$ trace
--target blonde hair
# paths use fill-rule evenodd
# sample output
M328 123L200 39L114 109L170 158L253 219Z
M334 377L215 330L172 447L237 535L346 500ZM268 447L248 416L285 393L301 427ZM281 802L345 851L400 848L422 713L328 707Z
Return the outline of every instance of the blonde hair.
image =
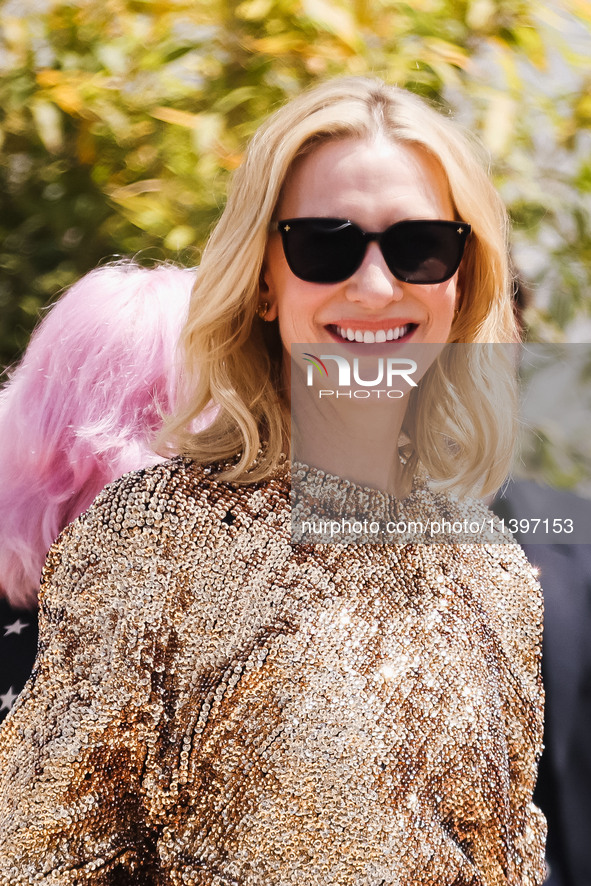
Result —
M281 343L276 323L263 323L256 315L259 298L259 283L269 230L283 186L295 161L328 141L349 138L372 138L381 134L394 141L419 146L437 160L447 176L451 198L460 219L472 225L459 275L461 299L449 341L478 343L515 341L517 336L512 307L512 292L508 261L506 211L487 173L487 163L480 145L449 118L413 94L375 79L353 78L334 79L299 96L272 115L255 133L242 164L235 175L225 209L204 251L181 344L185 354L184 405L166 426L159 445L188 455L200 463L234 460L220 475L227 481L252 482L269 477L277 468L289 436L289 405L281 385ZM449 447L451 462L440 451L434 461L428 457L435 430L421 431L421 417L429 413L430 389L434 391L431 403L441 417L457 414L456 397L470 408L485 408L490 463L498 463L499 442L508 436L494 431L499 419L492 402L487 408L468 368L451 359L445 367L442 360L428 373L431 384L421 384L422 394L412 406L404 426L414 450L408 467L420 460L436 480L451 476L458 489L468 477L482 479L482 445L470 446L468 439L459 447L464 454L461 470L457 464L458 445ZM186 429L212 402L219 407L212 423L198 434ZM485 485L497 484L508 458L502 457L502 469L495 468ZM456 440L449 419L438 429L449 439ZM478 451L477 461L469 453ZM454 402L448 395L453 388Z

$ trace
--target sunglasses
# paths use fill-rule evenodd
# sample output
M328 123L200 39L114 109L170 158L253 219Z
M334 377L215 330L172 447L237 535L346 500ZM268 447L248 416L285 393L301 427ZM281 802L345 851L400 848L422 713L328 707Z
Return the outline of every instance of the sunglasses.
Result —
M341 282L352 276L362 264L368 244L377 241L390 272L400 281L419 284L437 284L451 278L459 267L471 226L463 222L439 220L405 220L392 225L381 232L367 232L348 219L320 218L295 218L278 221L273 229L280 231L287 264L295 276L307 282L328 284Z

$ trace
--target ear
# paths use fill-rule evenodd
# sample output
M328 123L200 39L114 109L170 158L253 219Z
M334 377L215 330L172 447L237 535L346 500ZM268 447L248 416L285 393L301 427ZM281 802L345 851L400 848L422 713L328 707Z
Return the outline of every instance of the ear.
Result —
M273 284L272 277L265 263L262 268L259 280L259 305L265 303L269 306L264 315L264 321L269 322L274 321L278 316L276 293Z

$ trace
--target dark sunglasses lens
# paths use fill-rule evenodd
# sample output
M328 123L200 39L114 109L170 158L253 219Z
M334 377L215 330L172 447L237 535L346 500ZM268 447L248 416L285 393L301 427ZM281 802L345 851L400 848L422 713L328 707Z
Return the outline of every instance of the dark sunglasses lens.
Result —
M382 246L385 258L392 273L403 281L415 283L439 283L451 278L458 268L463 254L465 238L462 233L458 233L458 224L438 221L410 221L400 223L387 230L382 239Z
M285 231L282 230L284 249L287 262L293 273L303 281L321 283L335 283L346 279L354 273L362 259L365 246L361 232L355 227L345 221L321 219L299 219L291 221Z

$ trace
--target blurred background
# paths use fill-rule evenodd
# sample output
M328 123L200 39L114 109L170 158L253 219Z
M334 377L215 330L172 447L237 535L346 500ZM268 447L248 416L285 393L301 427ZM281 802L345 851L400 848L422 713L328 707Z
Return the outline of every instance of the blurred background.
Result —
M17 360L45 306L78 277L97 264L118 255L131 255L148 264L165 259L196 266L203 244L223 205L227 177L239 163L247 137L271 110L317 79L345 73L377 75L439 101L486 142L495 178L512 216L514 261L534 299L525 314L532 341L591 342L591 0L280 0L102 0L3 0L0 9L0 367Z

